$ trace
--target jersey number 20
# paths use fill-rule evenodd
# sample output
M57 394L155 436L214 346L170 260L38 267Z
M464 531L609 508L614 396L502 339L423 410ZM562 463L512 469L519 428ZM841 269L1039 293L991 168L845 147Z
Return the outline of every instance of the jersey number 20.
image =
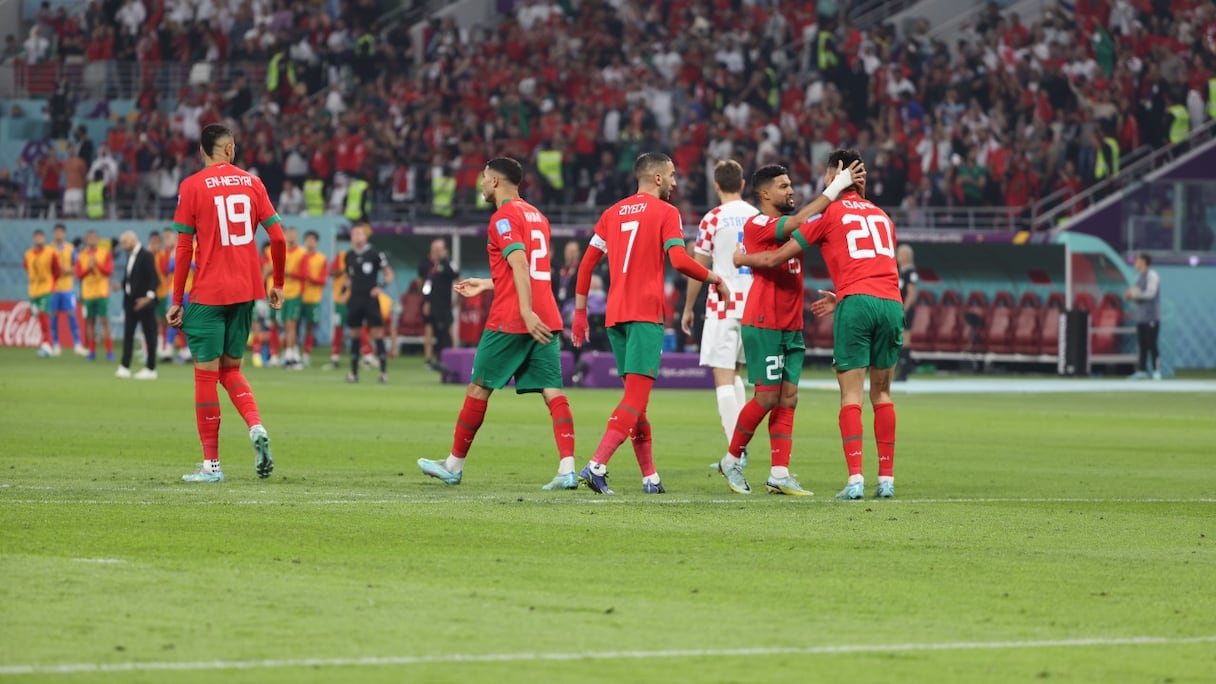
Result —
M847 214L842 217L842 223L846 225L855 223L859 226L852 229L846 235L848 250L851 257L855 259L875 258L880 255L891 257L895 257L893 229L888 219L881 215L867 215ZM860 247L859 242L868 238L872 241L873 247Z
M218 218L221 246L241 246L252 242L254 238L253 223L251 212L252 204L248 195L241 194L214 197L214 202ZM241 232L233 232L234 228Z

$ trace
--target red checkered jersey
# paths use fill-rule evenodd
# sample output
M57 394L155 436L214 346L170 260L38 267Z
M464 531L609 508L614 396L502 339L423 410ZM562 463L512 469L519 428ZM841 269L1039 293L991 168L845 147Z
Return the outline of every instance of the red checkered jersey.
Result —
M706 301L706 316L710 318L727 319L738 319L742 317L745 303L752 280L751 268L736 268L732 262L736 246L743 241L743 226L759 212L750 204L741 200L733 200L711 210L701 220L694 252L711 258L711 269L726 281L732 294L730 301L724 302L719 298L716 288L709 288Z
M746 302L742 319L742 324L760 328L792 331L803 329L803 299L804 285L802 271L802 255L771 269L756 269L753 273L752 282ZM787 226L788 216L775 217L758 213L744 227L744 250L749 253L776 250L790 237L791 227Z
M854 294L863 294L902 302L899 286L898 266L895 258L896 240L894 224L886 213L855 192L847 192L821 215L807 222L793 235L807 250L811 244L818 244L825 261L838 299Z
M647 193L638 193L618 202L603 213L595 226L591 247L607 252L610 268L610 276L606 320L608 327L623 322L642 322L661 323L664 317L665 305L665 262L667 250L673 246L684 248L682 224L678 208Z
M520 314L518 296L514 282L513 271L506 258L514 251L523 251L527 258L531 285L532 309L552 331L560 331L563 326L551 285L550 246L550 226L546 217L535 207L520 199L514 199L503 203L490 219L487 248L494 289L494 296L485 329L506 333L523 334L529 332Z
M178 232L195 235L197 241L193 286L190 293L191 301L207 305L223 305L257 300L266 297L259 253L254 238L258 225L269 227L280 220L260 179L230 164L221 163L203 169L184 180L179 187L179 201L172 225Z

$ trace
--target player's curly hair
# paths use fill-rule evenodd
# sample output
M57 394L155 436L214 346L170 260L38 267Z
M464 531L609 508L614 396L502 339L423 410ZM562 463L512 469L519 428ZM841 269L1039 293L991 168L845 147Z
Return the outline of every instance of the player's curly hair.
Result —
M504 177L508 182L517 187L521 185L523 178L523 169L521 163L514 159L509 157L496 157L487 162L486 167Z
M752 188L757 192L769 186L777 178L783 175L790 175L787 168L778 164L772 164L758 168L754 173L752 179Z
M829 156L827 163L827 168L834 168L841 163L846 170L853 162L862 161L861 156L858 150L854 148L842 148L833 151Z

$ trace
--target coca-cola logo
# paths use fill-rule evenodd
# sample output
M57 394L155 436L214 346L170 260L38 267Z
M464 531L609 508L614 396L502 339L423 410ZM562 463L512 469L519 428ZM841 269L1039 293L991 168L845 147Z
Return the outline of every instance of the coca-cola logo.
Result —
M0 346L38 347L42 340L42 334L40 326L36 318L32 316L29 303L24 301L5 301L0 303Z

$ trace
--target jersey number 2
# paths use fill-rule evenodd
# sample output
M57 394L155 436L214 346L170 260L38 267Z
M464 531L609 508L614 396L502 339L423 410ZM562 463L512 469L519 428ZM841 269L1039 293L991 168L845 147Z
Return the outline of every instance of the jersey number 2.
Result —
M890 221L883 215L867 215L847 214L842 217L842 223L846 225L855 223L859 226L851 230L846 235L847 245L850 256L855 259L875 258L880 255L891 257L895 256L893 231ZM858 247L858 241L870 238L874 248Z
M538 281L551 281L551 273L549 269L542 270L538 269L538 263L542 260L548 257L549 252L544 233L540 230L532 230L530 236L533 246L529 254L529 272L532 279Z
M248 195L241 194L214 197L214 201L219 224L221 246L239 246L251 243L254 237L253 224L251 214L252 203ZM233 232L234 228L241 232Z

